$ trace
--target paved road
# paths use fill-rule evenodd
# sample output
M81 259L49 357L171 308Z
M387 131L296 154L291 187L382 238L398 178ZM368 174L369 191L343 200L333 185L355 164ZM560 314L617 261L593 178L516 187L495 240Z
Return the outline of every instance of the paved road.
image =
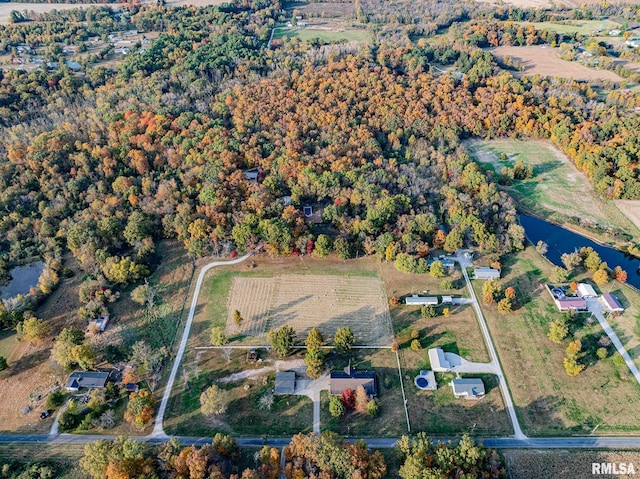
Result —
M528 438L521 429L516 413L515 408L505 377L498 359L496 351L490 335L481 309L467 273L466 268L471 265L470 260L466 259L462 253L458 252L456 258L461 267L462 272L465 279L470 296L473 301L473 305L490 355L491 361L494 364L507 411L510 417L514 431L514 438L520 440L524 440Z
M640 373L637 367L631 358L618 337L602 313L603 306L599 299L600 298L585 298L589 310L596 318L599 322L601 326L625 361L628 367L638 383L640 384Z
M205 275L209 270L215 267L232 265L241 263L250 257L255 253L251 252L237 259L228 261L216 261L208 264L203 267L199 274L193 296L189 313L182 337L173 365L171 372L166 385L160 406L157 413L153 431L151 435L155 437L166 437L162 424L167 405L170 398L173 387L187 344L198 301L199 293L203 283Z

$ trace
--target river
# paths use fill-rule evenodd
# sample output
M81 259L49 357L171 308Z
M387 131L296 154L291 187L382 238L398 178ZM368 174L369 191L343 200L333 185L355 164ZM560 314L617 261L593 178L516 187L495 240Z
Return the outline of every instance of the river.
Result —
M610 247L601 245L588 238L538 218L521 214L520 223L524 228L529 239L534 245L541 240L548 244L548 250L545 256L553 263L559 266L564 266L561 260L561 255L583 247L592 247L608 265L612 269L617 266L621 266L628 274L627 283L640 289L640 260Z

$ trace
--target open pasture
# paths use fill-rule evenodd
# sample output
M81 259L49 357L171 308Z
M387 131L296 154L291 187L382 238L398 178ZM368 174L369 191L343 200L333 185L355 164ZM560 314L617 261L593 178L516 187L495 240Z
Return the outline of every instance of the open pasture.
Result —
M376 278L370 277L315 275L293 275L285 274L268 278L257 278L237 276L233 278L228 309L226 331L229 336L239 335L266 340L265 335L269 330L274 330L286 325L293 327L301 340L313 327L318 327L329 342L338 327L349 327L353 330L357 344L388 346L392 340L392 330L386 296L381 281ZM243 319L239 326L234 323L233 314L235 310L239 311Z

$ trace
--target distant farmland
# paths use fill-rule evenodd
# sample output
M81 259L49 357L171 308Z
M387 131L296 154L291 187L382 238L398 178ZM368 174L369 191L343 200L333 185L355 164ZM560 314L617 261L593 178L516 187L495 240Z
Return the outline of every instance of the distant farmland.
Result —
M616 82L624 82L625 80L613 72L605 70L596 70L585 66L578 63L562 60L554 49L550 48L543 48L539 46L527 46L523 47L511 46L501 46L490 50L493 55L499 58L503 58L507 56L519 61L525 65L525 71L513 73L516 76L529 75L538 75L554 77L560 77L583 81L606 80Z

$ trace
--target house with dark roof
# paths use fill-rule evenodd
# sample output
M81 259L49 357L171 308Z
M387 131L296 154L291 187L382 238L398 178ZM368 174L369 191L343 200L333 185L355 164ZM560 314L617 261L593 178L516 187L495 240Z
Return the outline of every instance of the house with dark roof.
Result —
M276 372L274 394L282 395L283 394L294 394L295 391L296 375L294 371L286 371L282 372Z
M612 312L623 312L624 308L617 298L611 293L606 293L601 296L601 300L607 309Z
M360 386L363 386L366 392L371 396L377 396L377 384L375 371L358 371L351 367L350 363L344 370L338 371L332 371L330 375L330 394L335 395L341 395L345 390L350 389L354 391Z
M65 388L69 391L77 391L83 388L91 389L94 388L104 388L110 375L110 372L90 371L74 371L69 377L66 383Z

